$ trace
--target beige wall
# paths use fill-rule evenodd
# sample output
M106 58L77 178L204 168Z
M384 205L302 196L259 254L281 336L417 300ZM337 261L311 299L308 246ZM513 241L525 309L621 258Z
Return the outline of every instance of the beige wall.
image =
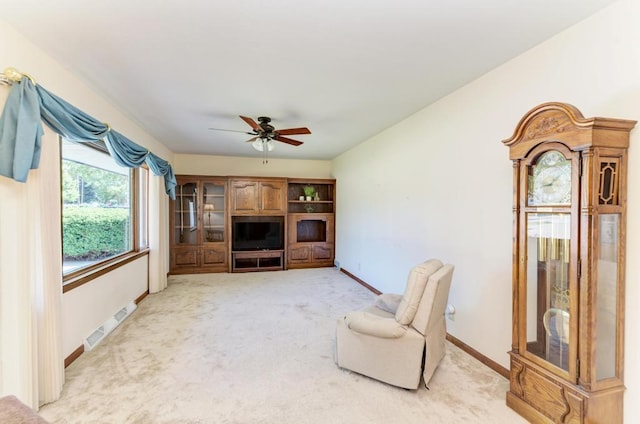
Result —
M267 164L263 164L258 152L258 157L233 157L175 154L173 163L175 174L223 176L254 176L277 177L324 178L331 178L331 161L315 160L270 159Z
M586 117L597 116L640 120L640 1L622 0L617 3L487 74L335 159L333 163L333 172L338 182L336 229L337 257L343 267L382 291L402 291L409 267L427 258L438 257L456 265L450 300L457 310L454 321L447 321L450 333L507 368L511 336L512 166L501 140L509 138L521 117L534 106L547 101L568 102L579 108ZM636 358L640 357L640 283L640 222L640 125L632 132L629 167L626 298L625 422L640 422L640 366Z
M88 336L114 314L133 300L134 300L147 291L148 257L145 256L127 264L107 274L101 276L85 284L66 293L62 298L63 338L63 354L65 358L74 352L83 342L84 338Z
M107 122L115 129L135 142L148 148L162 158L171 161L173 156L167 148L144 131L111 104L109 100L88 88L83 80L68 71L10 27L0 20L0 70L10 66L34 76L36 82L96 118ZM141 258L119 270L105 275L78 289L73 290L63 295L63 353L66 357L82 344L84 338L129 301L136 298L147 290L148 278L147 258ZM0 223L8 224L11 220L11 215L4 208L0 208ZM4 177L0 177L0 188L8 190L17 184ZM45 127L46 135L42 143L55 143L58 139ZM0 107L4 107L4 99L9 88L3 86ZM12 204L11 198L3 197L2 204ZM161 228L168 229L168 224L164 221ZM13 342L5 338L1 342L9 344ZM167 205L166 196L159 203Z

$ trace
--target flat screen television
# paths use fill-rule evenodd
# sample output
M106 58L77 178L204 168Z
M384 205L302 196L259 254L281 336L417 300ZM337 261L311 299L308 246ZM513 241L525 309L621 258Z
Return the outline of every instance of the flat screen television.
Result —
M232 240L232 251L267 250L280 250L284 249L284 217L233 217Z

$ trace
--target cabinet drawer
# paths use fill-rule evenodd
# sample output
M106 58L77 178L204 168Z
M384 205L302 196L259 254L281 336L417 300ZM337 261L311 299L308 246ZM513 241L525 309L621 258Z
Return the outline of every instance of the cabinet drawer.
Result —
M318 261L324 261L333 259L333 249L331 246L323 245L313 245L313 260Z
M316 265L321 266L333 265L334 251L333 244L323 243L314 244L299 244L289 245L287 256L287 262L289 265L304 264L304 267Z
M187 248L181 249L177 248L174 249L173 260L175 266L198 266L198 248Z
M289 263L302 262L307 262L311 261L311 246L289 246L288 257Z
M206 247L202 249L202 262L203 266L209 266L226 265L227 261L227 255L225 247Z

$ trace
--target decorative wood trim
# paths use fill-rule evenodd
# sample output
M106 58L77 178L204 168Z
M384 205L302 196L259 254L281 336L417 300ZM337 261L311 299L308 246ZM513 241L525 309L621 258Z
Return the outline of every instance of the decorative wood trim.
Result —
M146 290L145 292L141 294L138 298L135 299L135 304L137 305L149 294L149 290Z
M131 252L122 256L116 257L113 261L99 264L103 266L97 269L91 268L84 270L84 274L69 282L63 282L63 293L65 293L89 282L98 277L108 273L143 256L148 256L150 249L145 249L137 252Z
M509 380L509 370L471 347L450 334L446 333L446 339L460 349L485 365L505 378ZM343 268L339 270L377 295L381 294L381 292Z
M450 334L447 332L446 339L453 344L491 369L501 375L507 379L510 379L509 370L491 359L487 357L471 347Z
M517 361L512 361L511 364L510 383L511 381L511 392L522 398L524 397L523 380L523 376L525 368L523 364Z
M377 295L378 295L382 294L382 292L376 289L351 273L343 268L340 268L341 273L342 272L357 282Z
M81 345L64 360L64 367L66 368L84 353L84 345Z

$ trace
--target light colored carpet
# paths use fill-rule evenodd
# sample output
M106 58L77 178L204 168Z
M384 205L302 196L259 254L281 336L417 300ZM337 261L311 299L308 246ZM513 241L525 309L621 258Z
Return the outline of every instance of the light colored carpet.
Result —
M64 390L60 401L41 407L41 415L52 423L372 423L519 423L526 422L504 404L509 382L449 343L446 356L433 377L430 390L409 391L393 387L339 368L334 364L335 328L338 317L372 302L373 294L337 270L324 268L260 273L171 276L168 289L161 293L147 296L132 315L94 350L85 353L67 369Z

